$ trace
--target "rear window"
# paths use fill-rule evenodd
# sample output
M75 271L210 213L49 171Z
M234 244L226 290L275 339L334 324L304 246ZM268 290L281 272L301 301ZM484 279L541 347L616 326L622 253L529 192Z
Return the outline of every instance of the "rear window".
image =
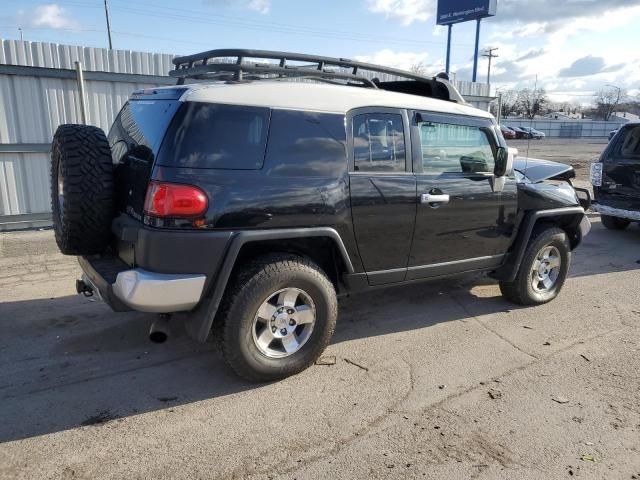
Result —
M180 108L168 130L159 155L158 164L166 166L196 168L253 170L262 168L264 159L270 112L267 108L221 105L195 102L186 102Z
M158 100L134 100L126 103L116 119L109 133L108 139L111 147L113 163L118 164L124 160L125 155L132 155L139 159L152 162L155 153L159 147L167 127L179 105L179 101Z
M611 160L616 161L626 161L630 160L635 161L640 161L640 126L635 126L633 127L624 127L618 136L610 157Z

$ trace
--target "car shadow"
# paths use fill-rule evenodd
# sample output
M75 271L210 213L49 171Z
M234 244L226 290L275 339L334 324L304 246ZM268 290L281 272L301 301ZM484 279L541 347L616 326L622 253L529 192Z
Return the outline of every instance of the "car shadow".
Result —
M201 346L188 338L180 324L172 325L172 338L159 346L148 341L147 332L155 316L138 313L113 313L101 302L79 296L68 296L59 298L0 303L1 330L0 343L3 367L0 373L0 400L3 405L0 422L0 443L84 426L89 427L116 421L121 418L164 409L172 410L176 406L265 387L240 379L224 365L219 346L216 341ZM338 325L333 340L334 344L356 339L428 327L432 325L466 318L470 314L459 302L475 301L474 311L494 312L514 308L500 298L477 298L469 289L488 284L482 277L463 281L452 279L434 284L419 284L356 295L341 299Z

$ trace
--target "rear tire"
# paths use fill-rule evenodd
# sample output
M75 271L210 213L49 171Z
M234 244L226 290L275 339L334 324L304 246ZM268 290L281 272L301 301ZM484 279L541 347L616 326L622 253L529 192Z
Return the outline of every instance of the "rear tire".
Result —
M96 127L84 125L66 124L58 127L52 142L51 175L51 200L53 223L56 241L61 252L68 255L84 255L102 253L107 247L110 237L110 228L114 213L114 179L111 152L107 139L103 131Z
M630 220L618 217L611 216L607 215L601 215L601 222L607 229L614 230L623 230L627 228L631 222Z
M504 298L521 305L538 305L546 303L554 299L561 290L568 274L571 256L570 248L567 236L564 230L554 227L547 228L535 231L530 240L516 277L512 282L499 282L500 289Z
M214 328L221 328L223 352L226 363L240 376L251 381L269 381L281 379L297 373L312 365L324 350L332 337L337 317L337 302L335 289L326 275L317 265L307 258L290 254L273 254L258 259L243 267L227 291L220 314L222 325Z

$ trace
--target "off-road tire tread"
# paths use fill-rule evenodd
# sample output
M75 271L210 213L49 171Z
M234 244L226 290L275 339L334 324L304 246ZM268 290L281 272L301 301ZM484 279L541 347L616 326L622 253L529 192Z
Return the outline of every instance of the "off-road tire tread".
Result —
M304 365L299 365L296 369L287 371L286 376L294 375L305 369L316 360L329 344L334 332L338 308L334 286L322 269L314 262L307 257L286 253L273 253L255 259L238 269L234 274L226 293L217 316L217 323L222 332L222 349L225 362L236 374L245 379L254 382L260 382L284 378L276 375L271 379L257 373L247 365L240 353L229 340L238 312L244 311L247 305L254 299L253 290L266 282L274 282L278 275L282 273L303 269L312 275L320 287L330 292L329 319L328 327L317 340L313 348L316 352L311 363Z
M536 245L541 237L552 237L556 235L562 235L570 258L570 251L566 232L560 228L556 227L544 227L537 228L533 231L515 279L511 282L502 281L498 283L502 296L506 299L517 304L525 306L532 305L537 305L551 301L554 297L548 299L542 302L533 299L528 296L525 288L525 283L528 282L529 268L523 268L523 265L528 265L532 256L537 254L541 247ZM566 279L566 276L558 287L558 291L561 289ZM528 277L523 280L523 276Z
M58 127L52 143L51 178L51 203L56 241L61 252L68 255L85 255L102 253L107 247L110 237L110 228L114 213L114 178L111 152L106 136L100 128L86 125L65 124ZM65 182L64 201L64 221L60 221L57 193L57 173L58 163L60 163Z

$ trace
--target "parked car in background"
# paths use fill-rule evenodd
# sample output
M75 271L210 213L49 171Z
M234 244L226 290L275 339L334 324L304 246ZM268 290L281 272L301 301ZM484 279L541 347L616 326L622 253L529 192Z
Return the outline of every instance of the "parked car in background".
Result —
M516 132L508 127L500 125L500 129L504 138L508 140L511 139L516 139Z
M518 139L526 139L531 138L529 132L520 127L508 127L515 132L517 140Z
M624 229L632 222L640 222L640 184L638 180L640 176L640 122L631 122L618 129L605 149L597 163L591 164L591 180L594 192L594 198L593 209L601 214L602 224L609 229L620 230Z
M610 132L608 136L608 139L610 142L618 131L618 129L615 129Z
M545 137L546 137L546 134L533 128L529 127L520 127L521 129L526 131L529 135L529 138L540 140Z

